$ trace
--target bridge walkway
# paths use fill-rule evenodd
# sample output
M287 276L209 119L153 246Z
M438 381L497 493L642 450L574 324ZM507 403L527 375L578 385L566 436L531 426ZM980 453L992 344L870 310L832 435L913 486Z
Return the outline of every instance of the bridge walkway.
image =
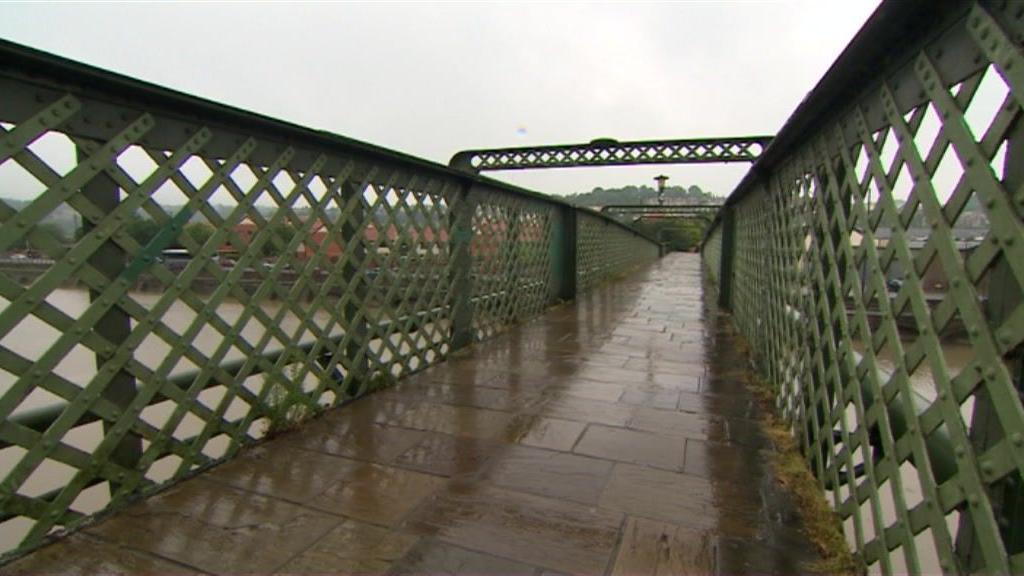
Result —
M475 345L442 364L244 452L241 456L7 566L7 573L193 572L198 573L555 573L618 574L806 572L816 558L787 497L767 468L767 440L756 420L761 409L746 385L746 360L730 329L705 298L698 255L676 254L486 342Z

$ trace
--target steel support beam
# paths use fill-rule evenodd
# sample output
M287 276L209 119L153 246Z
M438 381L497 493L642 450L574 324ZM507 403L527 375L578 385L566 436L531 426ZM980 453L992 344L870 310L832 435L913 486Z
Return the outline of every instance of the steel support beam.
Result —
M727 205L722 212L722 235L718 292L719 300L719 306L725 310L732 311L732 296L733 274L735 255L735 244L736 226L735 208Z
M577 213L576 209L562 208L557 213L553 228L553 240L551 244L552 272L552 304L561 301L570 301L575 299L577 292Z
M95 325L94 331L113 345L109 352L95 351L95 361L97 373L103 371L111 360L115 347L129 338L132 328L130 315L116 305L110 307ZM123 275L129 257L116 242L107 240L89 257L89 263L112 283ZM120 191L117 184L105 173L99 173L81 189L81 194L102 210L113 211L120 201ZM124 369L118 369L100 395L123 410L129 408L137 393L136 378ZM130 432L117 445L110 456L111 461L130 470L135 468L142 455L142 438ZM81 148L76 148L77 161L82 164L90 160L90 155ZM102 293L90 287L89 294L91 304L101 300ZM103 425L104 434L111 434L115 423L105 421ZM95 227L86 220L83 224L85 234ZM113 494L120 484L112 484L110 489Z
M514 170L523 169L664 164L683 164L749 162L756 161L771 141L772 136L750 136L744 137L664 140L621 142L611 139L601 139L581 144L467 150L456 153L448 164L452 167L475 172L486 170Z
M686 205L608 205L601 208L600 212L614 216L620 215L655 218L659 217L672 218L702 218L712 221L722 208L722 204L688 204Z
M450 258L452 263L450 268L452 292L451 311L451 349L457 350L471 344L475 337L473 325L474 312L472 299L474 290L472 242L474 234L472 228L473 216L477 208L478 192L470 185L458 191L449 216Z

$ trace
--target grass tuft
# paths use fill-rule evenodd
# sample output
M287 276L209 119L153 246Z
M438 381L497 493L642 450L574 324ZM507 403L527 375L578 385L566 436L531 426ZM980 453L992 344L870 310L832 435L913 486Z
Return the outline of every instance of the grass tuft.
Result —
M746 372L748 388L756 394L759 404L760 425L774 448L770 453L769 463L778 482L784 486L792 496L803 525L803 531L818 551L822 559L807 567L811 571L817 573L859 576L866 574L866 568L861 561L852 554L844 536L840 517L829 505L821 488L808 466L788 425L776 416L777 403L774 389L758 375L753 364ZM744 337L737 332L731 330L737 346L747 358L754 358L753 351Z
M821 555L821 560L808 567L813 571L820 573L854 575L865 574L865 569L852 554L843 534L840 517L829 505L819 484L815 479L798 447L790 428L775 416L776 403L774 393L766 382L751 373L750 388L757 393L761 407L759 411L762 429L773 445L769 461L776 478L790 493L803 522L803 531Z
M263 414L267 418L264 432L265 438L270 438L295 429L308 420L317 416L323 411L323 407L313 403L309 396L304 393L298 383L293 381L288 385L273 381L265 374L264 385L270 387L265 396ZM297 376L297 367L292 366L288 376L294 380Z

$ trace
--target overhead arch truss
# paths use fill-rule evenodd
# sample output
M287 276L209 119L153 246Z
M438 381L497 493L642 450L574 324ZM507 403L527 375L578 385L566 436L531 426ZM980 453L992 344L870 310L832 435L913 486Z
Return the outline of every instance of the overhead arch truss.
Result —
M601 139L581 144L467 150L456 153L450 161L450 166L476 172L499 170L520 170L527 169L662 164L687 164L753 162L757 160L771 141L772 136L749 136L743 137L687 139L622 142L610 139Z
M647 219L682 218L696 218L713 221L722 206L721 204L687 204L685 205L607 205L601 208L601 212L614 216L626 216L634 220Z

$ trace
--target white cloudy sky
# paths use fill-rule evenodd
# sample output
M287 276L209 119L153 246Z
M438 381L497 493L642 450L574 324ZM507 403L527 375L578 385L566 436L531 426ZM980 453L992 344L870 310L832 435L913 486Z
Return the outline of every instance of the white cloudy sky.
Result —
M139 78L307 126L339 133L444 163L459 149L578 142L606 136L621 140L771 134L777 130L874 10L877 0L761 2L587 3L18 3L0 4L0 37ZM650 184L657 173L669 174L671 184L695 184L719 194L728 193L746 169L742 165L570 169L492 174L543 192L562 194L630 184Z

